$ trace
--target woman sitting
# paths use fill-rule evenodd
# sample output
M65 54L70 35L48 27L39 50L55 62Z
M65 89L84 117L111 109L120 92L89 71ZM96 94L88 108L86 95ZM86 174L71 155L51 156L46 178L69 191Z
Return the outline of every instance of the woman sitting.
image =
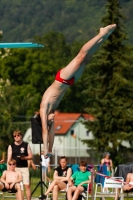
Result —
M43 196L44 199L46 199L48 194L52 191L53 191L53 200L57 200L58 198L58 192L61 190L66 190L67 188L67 183L71 176L72 172L71 168L67 166L67 158L65 156L61 156L63 157L60 157L59 166L57 168L56 167L54 172L53 179L54 179L52 183L50 184L48 189Z

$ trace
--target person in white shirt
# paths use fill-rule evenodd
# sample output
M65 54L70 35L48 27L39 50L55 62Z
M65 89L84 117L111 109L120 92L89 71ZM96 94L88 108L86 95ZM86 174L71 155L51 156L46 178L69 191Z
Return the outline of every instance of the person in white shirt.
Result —
M51 180L48 176L47 174L50 173L51 169L50 164L50 158L49 157L47 158L44 157L44 151L41 152L42 167L42 180L44 181L48 180L49 184L51 181Z

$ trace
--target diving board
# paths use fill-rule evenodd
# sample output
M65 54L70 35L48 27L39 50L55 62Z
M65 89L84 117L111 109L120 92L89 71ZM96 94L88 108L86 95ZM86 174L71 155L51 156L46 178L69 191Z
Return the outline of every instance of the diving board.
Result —
M14 42L12 43L0 43L0 48L43 48L44 46L44 45L36 43L28 42L15 42L17 43Z

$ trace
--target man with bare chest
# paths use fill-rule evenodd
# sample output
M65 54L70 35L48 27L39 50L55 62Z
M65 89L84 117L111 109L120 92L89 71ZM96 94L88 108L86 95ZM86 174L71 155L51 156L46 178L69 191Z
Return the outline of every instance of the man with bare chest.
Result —
M126 179L126 183L123 187L123 189L124 191L133 189L133 173L128 173Z
M9 192L16 193L17 200L21 200L23 199L22 196L21 187L20 183L22 182L22 177L21 172L16 172L15 169L16 165L16 161L12 159L8 162L9 168L9 170L5 170L2 175L1 177L0 186L0 190L4 192L8 191Z
M7 159L8 163L11 159L17 160L16 161L17 168L16 166L15 171L17 171L21 172L22 176L23 184L25 188L26 194L26 196L27 200L31 200L31 194L30 183L30 179L28 165L28 160L31 160L32 158L32 152L29 144L28 143L23 141L23 135L21 131L20 130L16 130L13 132L14 142L10 145L8 146L8 150L7 155L8 153Z
M85 44L83 46L75 58L65 67L59 70L56 75L54 81L48 89L44 92L40 106L40 115L42 126L42 136L44 147L44 154L45 158L50 157L52 154L52 148L54 141L54 127L53 123L54 119L54 112L57 108L59 104L66 92L68 88L78 80L83 73L87 64L88 63L89 63L93 55L97 50L111 34L112 34L116 27L116 24L112 24L102 28L100 28L99 33L89 41Z

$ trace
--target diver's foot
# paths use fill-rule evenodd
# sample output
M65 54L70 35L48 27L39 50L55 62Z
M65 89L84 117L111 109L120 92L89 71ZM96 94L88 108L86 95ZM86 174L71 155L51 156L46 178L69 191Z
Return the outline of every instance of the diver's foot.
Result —
M112 35L110 34L115 30L116 26L116 24L111 24L113 25L109 25L103 28L100 28L100 32L99 33L104 37L108 38L110 36L108 35Z
M44 156L45 159L49 158L54 154L51 152L49 152L45 155Z

